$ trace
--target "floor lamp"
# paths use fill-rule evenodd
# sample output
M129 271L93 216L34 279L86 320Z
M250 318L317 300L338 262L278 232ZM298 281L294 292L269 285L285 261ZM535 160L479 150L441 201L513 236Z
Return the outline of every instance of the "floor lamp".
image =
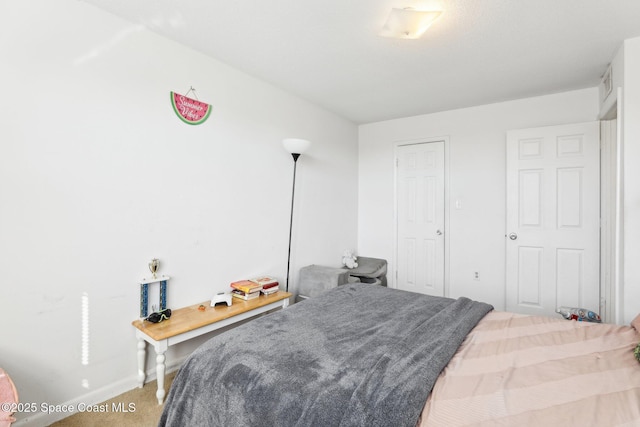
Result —
M288 250L287 267L286 286L285 290L288 292L290 272L291 244L292 238L292 231L294 207L296 172L297 161L300 155L306 151L312 143L307 140L295 138L287 138L282 141L285 150L291 154L294 162L292 191L290 221L289 233Z

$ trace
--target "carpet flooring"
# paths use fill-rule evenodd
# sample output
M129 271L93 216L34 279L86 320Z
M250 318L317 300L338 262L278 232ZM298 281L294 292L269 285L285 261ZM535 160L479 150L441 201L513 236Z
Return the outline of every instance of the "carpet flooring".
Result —
M155 396L157 381L148 382L143 388L136 388L99 404L99 408L106 408L105 412L83 412L77 413L52 424L50 427L102 427L107 426L130 427L152 427L157 426L164 405L159 405ZM167 375L165 379L165 390L168 390L176 372Z

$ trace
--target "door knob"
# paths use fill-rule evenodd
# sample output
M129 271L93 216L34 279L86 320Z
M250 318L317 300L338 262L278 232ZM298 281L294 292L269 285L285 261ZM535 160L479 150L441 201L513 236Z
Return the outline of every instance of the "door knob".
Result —
M512 240L516 240L518 237L516 233L513 232L508 235L508 237Z
M442 235L443 234L441 230L437 229L439 230L436 230L436 234L438 235Z

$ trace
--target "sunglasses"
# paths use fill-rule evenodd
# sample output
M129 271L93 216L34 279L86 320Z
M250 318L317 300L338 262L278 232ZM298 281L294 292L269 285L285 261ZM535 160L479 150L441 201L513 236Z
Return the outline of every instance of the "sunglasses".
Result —
M171 309L165 309L158 312L151 313L145 320L149 321L153 323L158 323L168 319L171 317Z

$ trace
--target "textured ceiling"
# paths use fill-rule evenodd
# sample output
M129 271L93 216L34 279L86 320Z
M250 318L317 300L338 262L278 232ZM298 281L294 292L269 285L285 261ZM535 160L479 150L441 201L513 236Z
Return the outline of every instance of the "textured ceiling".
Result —
M440 0L446 12L419 40L401 40L385 38L378 35L392 7L420 7L425 1L373 0L183 0L82 0L190 47L332 111L356 123L365 123L596 86L623 40L640 35L640 0Z

